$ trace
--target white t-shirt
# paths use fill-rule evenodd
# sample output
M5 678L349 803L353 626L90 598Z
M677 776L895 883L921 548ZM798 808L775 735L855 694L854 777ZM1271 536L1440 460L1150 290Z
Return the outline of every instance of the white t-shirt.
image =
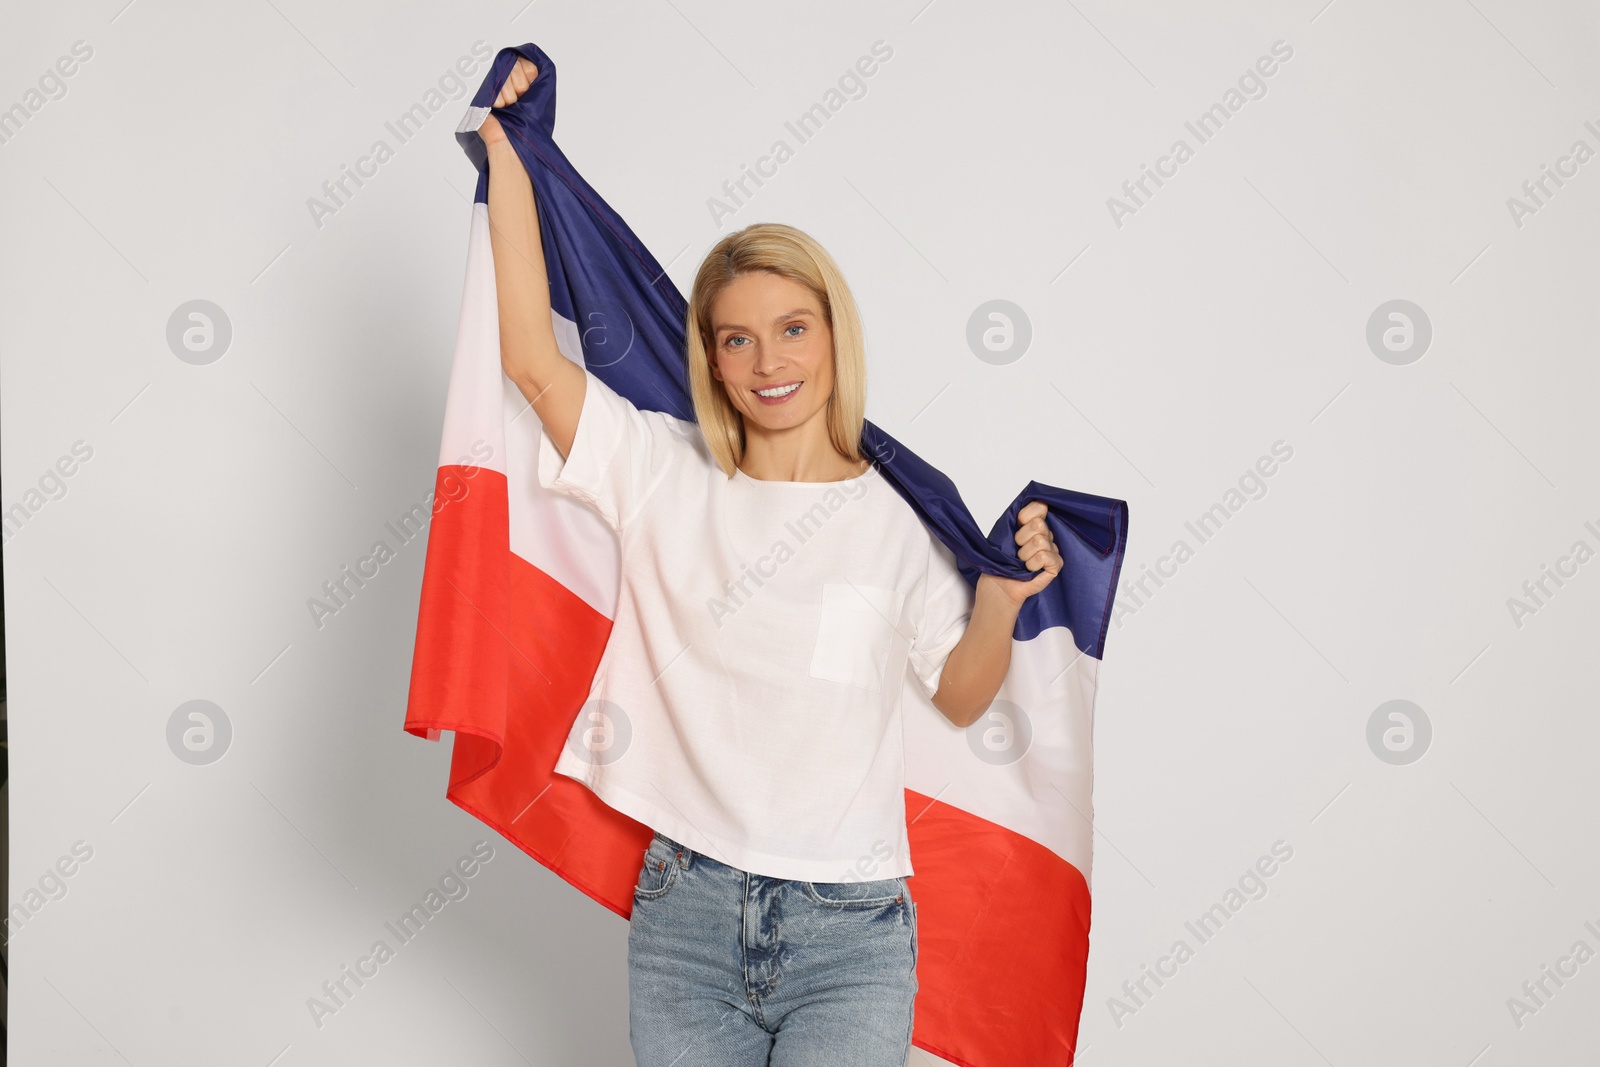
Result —
M745 871L786 879L831 883L912 875L906 827L901 698L908 663L930 697L972 611L973 589L956 569L954 557L874 467L858 477L834 482L787 482L723 475L694 423L637 408L586 369L587 390L570 455L565 459L541 429L537 474L540 484L588 503L619 536L621 581L613 628L590 691L554 770L581 781L611 807L708 856Z

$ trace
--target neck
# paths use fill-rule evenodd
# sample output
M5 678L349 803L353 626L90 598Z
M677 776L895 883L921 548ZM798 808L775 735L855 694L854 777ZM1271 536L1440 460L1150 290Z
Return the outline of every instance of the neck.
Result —
M747 433L746 446L738 466L748 477L761 480L808 482L823 482L844 480L862 475L871 464L867 459L853 461L837 451L825 434L814 434L806 439L791 439L787 433L774 434L763 432Z

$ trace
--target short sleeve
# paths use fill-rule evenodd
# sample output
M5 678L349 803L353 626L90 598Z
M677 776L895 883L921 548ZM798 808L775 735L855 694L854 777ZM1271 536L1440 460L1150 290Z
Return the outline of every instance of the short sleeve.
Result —
M612 529L619 532L677 465L700 459L693 440L698 431L693 425L660 412L641 410L584 367L586 390L572 446L565 459L541 424L537 473L540 486L574 497L592 507Z
M930 698L937 693L941 674L950 653L964 634L973 609L974 590L958 569L954 555L931 531L926 531L930 547L927 566L921 589L922 606L910 652L910 665Z

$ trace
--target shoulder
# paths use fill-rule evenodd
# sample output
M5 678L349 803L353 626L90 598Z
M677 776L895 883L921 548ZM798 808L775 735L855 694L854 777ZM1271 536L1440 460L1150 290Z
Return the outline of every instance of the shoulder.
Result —
M722 471L697 422L676 417L663 411L636 409L658 455L657 466L662 478L674 482L678 492L705 486L727 485L728 476Z
M666 412L638 405L607 383L586 366L585 371L597 403L624 415L650 438L661 442L663 448L683 453L686 459L691 452L712 460L697 422L677 417Z
M873 470L863 481L867 488L861 505L854 505L861 526L870 530L872 542L880 547L883 557L895 559L907 577L915 575L918 582L927 571L933 554L944 547L918 511L880 471Z
M932 536L931 530L914 507L890 481L875 467L863 481L868 488L867 496L874 499L887 525L887 531L898 541L915 545L925 544Z
M709 459L709 452L698 424L690 420L679 418L662 411L639 409L642 417L651 424L653 431L671 445L678 446L685 446L694 451L705 454Z

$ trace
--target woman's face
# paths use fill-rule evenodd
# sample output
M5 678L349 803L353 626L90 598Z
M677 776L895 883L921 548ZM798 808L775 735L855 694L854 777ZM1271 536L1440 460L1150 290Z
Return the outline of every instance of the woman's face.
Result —
M766 429L777 430L799 426L822 412L833 389L834 357L831 331L816 296L802 284L765 270L739 275L712 301L712 376L723 383L732 403L746 419ZM782 396L762 396L773 391L795 385Z

